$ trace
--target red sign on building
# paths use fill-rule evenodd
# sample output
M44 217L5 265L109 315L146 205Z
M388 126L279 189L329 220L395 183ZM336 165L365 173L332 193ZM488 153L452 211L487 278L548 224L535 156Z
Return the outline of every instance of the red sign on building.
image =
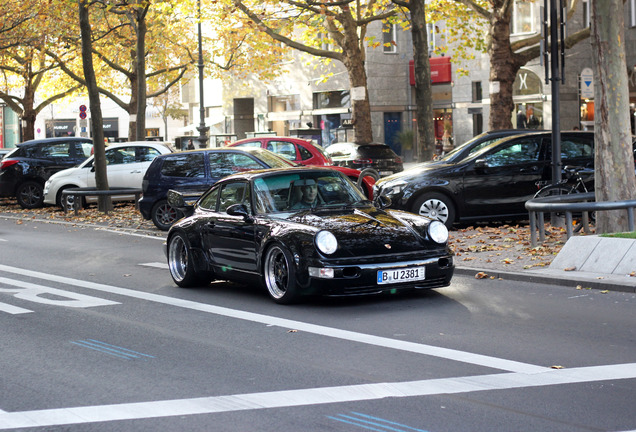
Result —
M431 74L431 81L433 84L450 83L452 79L451 61L450 57L438 57L429 59ZM409 63L409 75L410 85L415 85L414 61L412 59Z

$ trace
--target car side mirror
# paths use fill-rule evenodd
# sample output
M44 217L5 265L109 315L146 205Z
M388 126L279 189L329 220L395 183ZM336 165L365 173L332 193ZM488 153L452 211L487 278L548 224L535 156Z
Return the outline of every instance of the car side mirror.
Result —
M488 162L484 159L479 159L475 161L474 168L478 171L485 171L489 166Z
M186 217L192 215L194 211L194 206L195 202L193 200L189 200L180 192L173 189L168 190L166 199L169 205L173 208L178 210L186 216Z
M232 216L241 216L247 221L251 220L251 217L247 208L244 204L234 204L230 206L226 209L226 213Z
M391 199L390 197L381 195L382 196L379 196L374 199L374 203L378 208L383 209L390 207L392 203Z

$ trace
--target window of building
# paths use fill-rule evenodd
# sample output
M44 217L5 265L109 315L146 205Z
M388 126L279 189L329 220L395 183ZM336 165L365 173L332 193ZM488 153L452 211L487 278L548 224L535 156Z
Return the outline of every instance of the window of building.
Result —
M480 134L484 131L483 128L483 114L481 113L474 113L472 117L473 117L473 136L476 136Z
M344 90L342 91L333 91L314 93L313 97L314 101L314 109L333 108L347 108L351 106L350 96L348 90Z
M630 0L630 26L632 27L636 27L636 0ZM588 9L589 11L589 7L588 5Z
M590 27L591 23L591 12L589 0L583 0L582 3L583 19L583 23L585 27ZM635 0L630 0L631 2L631 25L634 26L634 8L633 6L635 2Z
M511 26L512 34L516 34L535 33L535 17L534 13L535 9L533 3L519 0L515 0L513 8L512 20Z
M382 33L383 31L383 49L384 53L397 53L397 43L396 41L397 29L395 24L388 23L384 23Z
M473 81L472 84L472 102L481 102L483 98L482 85L483 84L479 81Z

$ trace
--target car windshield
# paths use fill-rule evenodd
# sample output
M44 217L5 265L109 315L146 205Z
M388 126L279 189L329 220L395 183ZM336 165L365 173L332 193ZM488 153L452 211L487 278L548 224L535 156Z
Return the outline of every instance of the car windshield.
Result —
M283 173L264 176L254 180L254 193L257 213L268 213L298 211L309 209L348 206L363 202L367 199L354 184L337 171L312 171L292 173Z
M483 137L479 135L461 145L457 147L448 153L439 160L444 161L454 161L460 152L464 152L467 147L474 145L465 156L464 159L474 154L483 148L490 144L505 138L506 137L498 136L484 141L476 145L473 144L475 141Z
M254 148L253 153L257 158L266 163L269 167L274 168L288 168L296 165L270 151L258 148Z

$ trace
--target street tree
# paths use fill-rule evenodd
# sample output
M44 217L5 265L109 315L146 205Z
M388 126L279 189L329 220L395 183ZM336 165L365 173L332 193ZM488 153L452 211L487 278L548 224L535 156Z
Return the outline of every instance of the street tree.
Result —
M394 3L409 10L409 16L413 45L413 49L415 84L416 103L417 107L416 114L418 134L418 161L424 161L431 160L435 150L435 144L434 122L429 55L429 47L426 20L425 0L393 0Z
M93 51L95 58L95 68L99 70L97 74L97 86L100 93L113 101L129 114L129 140L143 140L145 136L145 112L148 98L159 96L180 81L192 67L195 61L196 39L192 30L192 23L162 9L149 7L155 3L147 2L121 2L115 7L105 0L95 0L94 4L102 6L95 10L92 23ZM68 33L63 40L71 47L63 51L51 49L46 52L57 61L62 70L79 83L86 85L82 71L72 66L72 61L81 45L81 39ZM148 94L147 87L152 86L153 92ZM153 85L157 82L164 82L164 86Z
M513 85L519 69L530 61L539 57L541 53L540 44L542 37L538 32L528 36L511 39L511 23L514 4L534 3L534 0L521 0L517 2L510 0L435 0L426 6L433 21L446 21L449 43L454 43L456 57L471 58L473 50L485 51L489 55L490 65L490 81L491 85L489 126L490 130L512 128L512 116L514 111L513 92ZM565 47L569 48L589 37L590 29L586 28L568 34L565 40ZM566 19L571 20L581 0L567 0ZM483 37L481 32L485 32L487 37Z
M636 183L630 119L628 78L625 54L625 27L623 7L623 0L590 1L592 21L591 38L594 69L595 143L595 193L597 202L609 201L636 200ZM596 212L596 228L598 233L627 231L628 221L626 211L614 211Z
M88 91L91 114L91 124L93 133L94 162L96 186L98 190L109 190L105 152L105 145L103 131L103 121L101 109L100 98L95 71L93 66L92 31L90 20L89 4L83 0L78 0L79 12L79 22L81 37L81 48L83 68L87 91ZM98 207L101 212L108 212L112 206L110 196L104 195L98 196Z
M327 61L339 61L346 67L352 93L353 123L356 142L369 142L373 141L371 122L371 117L365 61L365 45L371 41L367 38L368 25L376 21L383 21L395 16L401 8L387 0L341 0L333 2L319 2L312 0L271 0L265 1L229 0L228 8L237 8L256 24L256 28L270 36L271 38L292 48Z
M8 11L15 25L6 27L6 31L2 32L2 38L6 46L0 52L0 99L4 102L24 121L25 125L22 129L23 140L34 139L34 128L37 115L46 107L78 91L82 87L59 72L59 66L46 56L46 49L57 42L56 33L59 27L65 25L57 20L59 5L45 2L27 2L32 8L28 10L18 6L12 11ZM23 15L16 15L19 11Z

